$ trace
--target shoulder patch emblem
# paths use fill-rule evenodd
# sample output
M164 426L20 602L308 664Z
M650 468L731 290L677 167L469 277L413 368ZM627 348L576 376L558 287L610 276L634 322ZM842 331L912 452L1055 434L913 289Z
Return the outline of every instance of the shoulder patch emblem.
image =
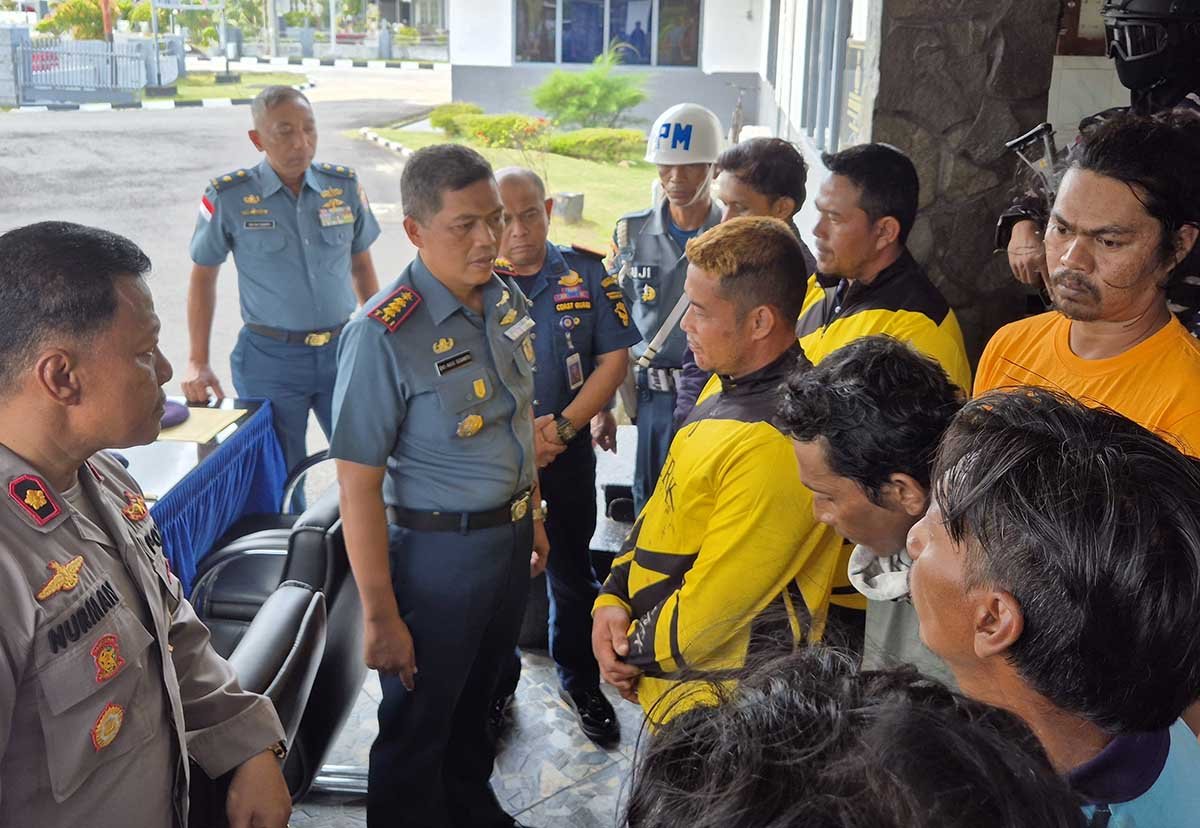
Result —
M61 514L61 508L50 494L44 482L34 475L22 475L11 482L9 486L9 496L15 502L40 526L44 526Z
M142 495L127 490L123 493L128 505L122 511L123 515L131 522L136 523L143 521L149 513L146 503Z
M112 744L117 737L123 724L125 712L123 706L109 702L101 712L91 730L91 739L94 749L98 752Z
M578 244L571 244L571 250L578 254L593 258L599 261L603 261L606 257L604 253Z
M421 297L411 287L401 286L366 315L382 324L391 332L396 331L421 301Z
M64 564L53 560L48 563L48 568L55 572L35 595L39 602L44 601L62 591L71 591L79 585L79 574L85 564L82 556L77 556Z
M518 276L511 262L503 258L497 258L494 263L493 268L494 273L502 277L514 277Z

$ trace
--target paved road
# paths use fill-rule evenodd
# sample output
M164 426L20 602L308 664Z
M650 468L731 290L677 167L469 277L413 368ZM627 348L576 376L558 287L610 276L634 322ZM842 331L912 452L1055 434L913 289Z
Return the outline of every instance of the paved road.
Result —
M260 156L246 137L250 109L244 108L0 114L0 231L39 220L60 219L98 225L133 238L154 261L152 285L163 326L162 347L180 372L187 355L185 300L190 263L188 247L203 190L210 177L258 162ZM397 274L412 256L398 209L399 156L353 135L360 126L384 125L418 112L424 105L409 100L380 98L375 94L403 92L400 79L380 79L363 70L331 70L311 73L330 99L352 96L351 85L369 77L369 100L324 100L314 95L321 141L316 158L357 168L384 230L372 253L382 282ZM229 381L228 356L240 325L235 276L230 259L222 270L213 342L213 364L223 381ZM403 80L408 87L447 83L429 73L409 72ZM441 93L437 85L411 97L434 101ZM169 393L179 393L177 381L171 381Z

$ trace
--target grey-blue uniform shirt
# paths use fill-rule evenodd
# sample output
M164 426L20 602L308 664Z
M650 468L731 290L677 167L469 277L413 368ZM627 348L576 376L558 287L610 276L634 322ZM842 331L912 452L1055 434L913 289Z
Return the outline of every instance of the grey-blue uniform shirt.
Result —
M547 242L545 259L541 271L530 277L516 277L516 282L529 299L536 326L534 346L538 369L535 375L535 415L559 414L573 399L595 368L597 356L631 347L642 339L632 324L625 300L615 277L607 274L599 255L569 247L560 247Z
M525 297L511 279L495 275L483 288L483 317L466 307L433 276L418 256L390 286L379 292L344 329L339 344L330 457L387 469L386 501L414 510L464 512L483 511L503 505L534 481L533 433L530 412L534 389L533 321Z
M237 170L212 180L203 197L190 248L192 261L203 266L220 266L232 250L238 274L241 315L245 322L294 331L308 331L337 326L352 314L357 304L350 277L352 255L368 249L381 232L353 168L314 162L306 172L299 196L292 194L265 159L254 168Z
M642 341L633 347L634 357L639 357L660 329L665 319L683 294L688 263L684 253L668 231L668 217L669 203L664 199L658 207L627 214L619 219L613 237L614 253L608 269L610 274L617 275L625 268L622 287L630 303L633 323L642 335ZM677 326L652 362L653 367L680 368L686 347L686 336ZM714 201L708 215L698 232L702 233L719 223L721 210Z

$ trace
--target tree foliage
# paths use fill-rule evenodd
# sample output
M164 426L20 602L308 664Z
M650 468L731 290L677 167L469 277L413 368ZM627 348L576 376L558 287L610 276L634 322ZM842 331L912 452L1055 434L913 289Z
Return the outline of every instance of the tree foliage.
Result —
M647 96L644 90L645 75L613 70L620 64L620 48L615 46L595 58L591 67L583 71L556 70L532 93L533 104L562 126L595 127L616 127L628 111L645 100Z

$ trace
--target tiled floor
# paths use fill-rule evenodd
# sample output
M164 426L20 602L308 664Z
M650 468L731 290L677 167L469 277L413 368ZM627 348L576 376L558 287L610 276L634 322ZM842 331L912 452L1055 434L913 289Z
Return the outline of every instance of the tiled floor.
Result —
M580 732L573 712L560 698L553 662L543 654L528 652L523 657L523 672L513 707L513 720L498 756L491 783L502 804L524 824L544 828L611 828L617 825L622 794L642 722L640 708L621 699L609 686L604 688L621 719L622 739L616 750L604 750L594 745ZM375 709L381 693L375 672L369 674L351 718L328 759L330 764L366 767L370 745L376 733ZM296 805L291 821L292 828L356 828L367 825L363 801L317 794Z

